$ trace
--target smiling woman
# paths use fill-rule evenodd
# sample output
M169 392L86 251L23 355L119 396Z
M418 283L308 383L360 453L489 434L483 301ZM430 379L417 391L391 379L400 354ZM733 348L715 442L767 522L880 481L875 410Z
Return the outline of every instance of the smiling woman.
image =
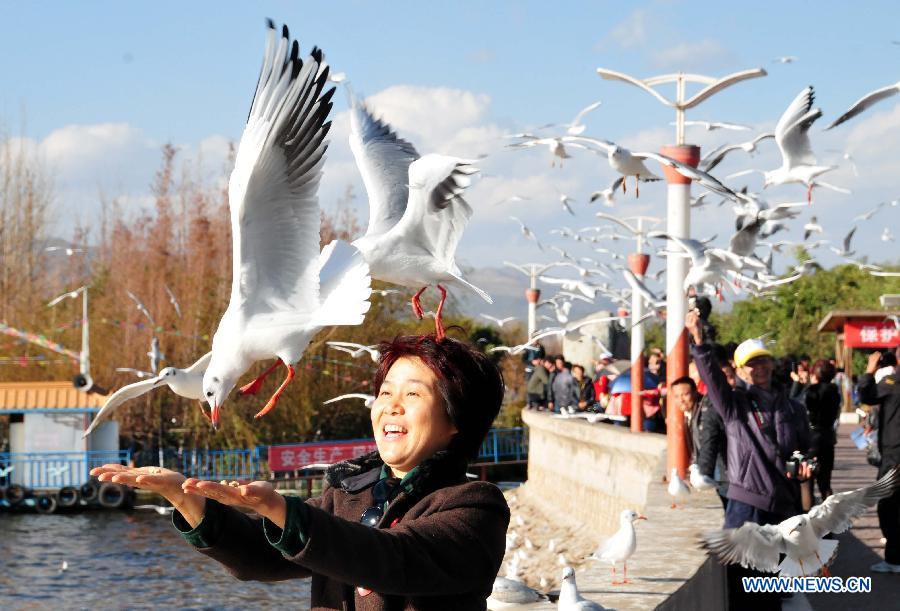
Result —
M322 496L305 501L280 496L268 482L256 482L236 487L191 479L170 470L106 465L91 471L101 479L153 490L165 496L174 506L173 524L200 552L220 562L239 580L274 581L312 576L311 601L312 609L484 609L504 553L509 510L502 493L491 483L466 481L467 460L474 458L500 408L503 395L503 380L496 366L481 353L454 339L407 335L378 346L381 357L375 379L377 397L370 410L377 452L332 466L326 473L326 488ZM231 506L250 507L258 516L247 515Z

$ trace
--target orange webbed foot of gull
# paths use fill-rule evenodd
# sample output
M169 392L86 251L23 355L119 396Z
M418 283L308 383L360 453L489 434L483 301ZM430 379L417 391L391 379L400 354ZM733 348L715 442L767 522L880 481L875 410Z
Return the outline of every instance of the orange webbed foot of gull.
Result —
M205 406L204 401L200 400L199 405L201 412L207 421L212 422L211 414L205 409Z
M419 300L421 295L427 287L423 287L417 292L416 292L411 301L413 312L416 318L420 320L424 317L424 311L421 305Z
M243 395L255 395L260 389L266 377L272 373L282 362L280 359L276 359L275 363L268 368L252 381L240 387L239 393Z
M281 385L271 397L263 409L258 412L254 418L258 418L263 416L273 409L277 403L282 393L290 382L291 382L294 376L294 366L286 364L288 372L286 377Z
M442 296L436 311L435 317L436 337L437 341L443 340L445 336L445 332L441 317L444 304L447 295L446 291L442 286L438 284L437 287L440 291Z

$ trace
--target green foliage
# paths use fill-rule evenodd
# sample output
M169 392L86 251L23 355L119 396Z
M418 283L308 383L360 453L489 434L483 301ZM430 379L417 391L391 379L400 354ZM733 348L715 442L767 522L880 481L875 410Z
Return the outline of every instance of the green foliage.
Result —
M770 297L756 297L735 303L730 313L713 313L711 321L718 329L718 340L723 343L731 341L737 342L767 334L775 342L775 354L808 353L814 358L834 356L834 333L817 333L817 326L831 310L881 310L878 297L887 293L900 293L900 278L875 277L854 265L841 265L828 270L821 269L794 282L778 286ZM801 249L796 253L799 261L809 257L806 251Z

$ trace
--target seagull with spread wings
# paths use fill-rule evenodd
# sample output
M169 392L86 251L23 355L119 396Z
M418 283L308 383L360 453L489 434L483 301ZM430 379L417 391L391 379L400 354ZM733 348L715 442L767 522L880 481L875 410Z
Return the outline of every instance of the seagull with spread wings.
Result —
M858 100L844 113L837 119L824 129L829 130L853 118L879 102L895 95L900 91L900 82L874 90L866 94Z
M498 327L503 328L505 324L509 323L513 321L517 320L517 318L512 316L503 318L498 318L487 314L481 313L480 316L496 324Z
M615 170L624 176L636 176L636 196L639 196L638 186L641 181L657 181L662 179L646 169L644 161L650 159L674 170L687 178L697 182L706 189L729 199L737 201L737 196L733 191L707 172L683 163L664 155L651 152L635 152L609 141L577 136L571 136L563 139L581 141L597 147L606 152L609 165ZM625 187L625 181L622 185L624 193Z
M778 572L785 576L803 576L821 573L828 575L827 564L836 553L839 541L821 538L830 533L842 533L850 527L853 519L861 515L880 500L891 495L900 483L900 467L895 466L874 484L851 491L831 495L822 503L813 507L808 513L796 515L778 524L759 525L748 521L738 528L707 532L700 536L700 545L724 564L740 564L745 567L767 572ZM779 563L780 554L785 554L784 560Z
M168 286L164 285L165 290L171 304L175 310L178 318L182 317L180 306L174 294Z
M151 325L155 326L155 322L149 311L143 303L130 291L126 290L128 297L136 304L136 309L144 315L149 321Z
M375 396L363 393L348 393L330 399L323 402L323 406L329 404L348 399L356 399L363 400L365 408L370 408L376 398Z
M166 367L156 376L124 386L116 391L108 398L83 435L84 438L91 434L101 422L109 418L116 409L126 402L166 385L179 396L200 401L201 410L203 410L203 376L208 366L212 356L212 352L208 352L187 368ZM120 367L117 371L128 370Z
M444 332L441 316L447 293L444 285L455 286L477 294L489 304L493 301L486 292L466 280L455 262L456 248L473 211L462 195L477 171L470 160L435 154L420 156L412 144L397 136L389 124L375 117L369 110L348 88L351 124L350 147L364 182L369 202L369 221L365 235L353 242L367 261L373 278L394 284L418 289L411 301L414 315L421 320L425 314L418 299L428 286L436 286L442 295L434 317L437 339L443 338Z
M708 172L712 171L729 153L738 150L742 150L749 154L755 152L758 144L765 140L774 139L775 135L772 131L760 134L751 140L742 143L734 144L725 144L714 149L702 157L698 166L702 170Z
M596 101L580 110L570 122L566 124L547 124L538 129L542 129L556 127L565 127L567 135L579 135L585 131L586 127L582 120L587 114L595 110L601 106L601 101Z
M830 247L833 252L842 257L849 257L856 253L851 248L851 241L856 231L857 227L853 226L845 236L841 244L841 248Z
M373 362L377 364L379 362L381 354L376 345L363 345L358 343L335 341L326 341L327 345L337 350L348 353L352 358L356 358L364 354L368 354Z
M775 128L775 139L782 156L782 166L774 170L764 172L764 187L794 183L803 183L807 188L807 201L811 203L812 191L816 185L834 189L833 185L819 181L818 177L839 167L834 165L818 165L811 146L808 132L813 123L823 115L821 109L812 108L815 97L814 88L809 86L798 94L780 118Z
M229 206L231 214L233 272L231 299L212 340L212 356L203 379L203 394L211 408L211 422L217 427L221 406L242 375L257 361L274 358L276 362L240 391L248 395L259 391L263 380L282 363L288 371L285 379L256 417L264 415L273 408L294 376L294 368L312 339L324 326L361 324L369 308L370 284L369 267L356 248L336 240L319 250L321 215L317 192L325 156L334 88L325 91L329 70L320 49L314 48L309 56L301 60L297 40L292 41L285 25L279 38L273 22L269 21L265 56L247 122L240 141L229 183Z
M714 131L720 129L735 131L748 131L752 128L749 126L727 122L723 122L700 120L684 120L684 127L702 127L707 131ZM676 122L671 122L670 125L675 126Z

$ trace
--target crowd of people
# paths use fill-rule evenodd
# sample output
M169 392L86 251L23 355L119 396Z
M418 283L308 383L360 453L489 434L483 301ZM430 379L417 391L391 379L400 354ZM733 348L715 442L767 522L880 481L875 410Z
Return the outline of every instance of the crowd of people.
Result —
M900 375L897 364L900 350L871 354L864 374L852 380L829 358L789 355L775 358L764 338L751 338L739 344L717 344L715 329L708 322L709 309L697 307L688 314L686 327L691 343L688 374L666 384L665 355L654 347L647 354L642 405L643 431L665 433L668 410L675 410L682 415L690 460L698 472L715 480L723 507L725 528L736 528L749 521L759 524L775 524L804 511L834 493L831 484L840 413L846 395L856 408L862 402L869 410L866 433L876 440L869 451L869 462L878 466L878 478L900 462ZM606 352L595 361L593 378L586 376L582 365L568 363L562 355L547 357L540 348L531 357L535 373L528 379L528 408L558 412L597 411L627 416L622 425L630 426L631 410L630 384L614 384L617 375L630 376L630 369L618 370L612 365L614 356ZM900 493L879 502L878 515L885 541L885 560L871 566L873 572L900 573ZM739 609L744 598L740 578L755 573L734 565L729 570L729 593ZM781 608L777 594L770 601L761 601L754 595L747 608L766 602L768 608Z

